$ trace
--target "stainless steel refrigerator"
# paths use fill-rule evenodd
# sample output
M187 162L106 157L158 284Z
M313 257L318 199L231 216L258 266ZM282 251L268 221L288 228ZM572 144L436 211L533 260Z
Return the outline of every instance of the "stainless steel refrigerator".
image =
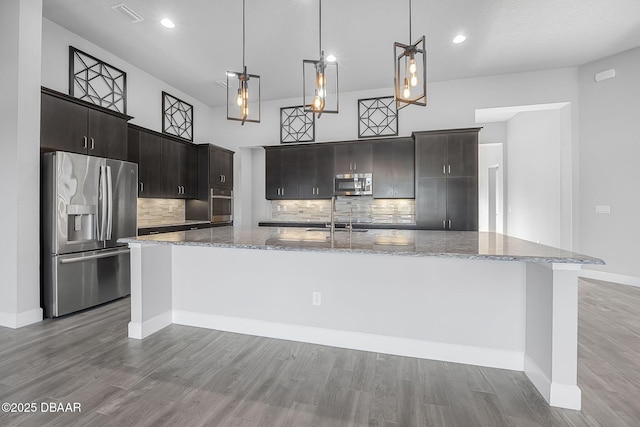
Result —
M129 251L126 245L117 243L117 238L137 235L137 165L133 163L64 152L53 152L42 154L41 216L42 228L42 264L43 270L42 285L44 310L47 317L57 317L110 301L128 295L130 291L130 266Z

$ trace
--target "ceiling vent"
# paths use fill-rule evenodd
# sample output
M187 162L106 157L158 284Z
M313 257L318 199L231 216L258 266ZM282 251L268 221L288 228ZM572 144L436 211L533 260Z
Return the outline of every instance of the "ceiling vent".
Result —
M129 20L130 22L135 24L144 20L144 18L123 3L119 3L111 6L111 8L115 11Z
M229 87L228 86L227 81L225 80L217 80L216 83L221 86L225 88Z

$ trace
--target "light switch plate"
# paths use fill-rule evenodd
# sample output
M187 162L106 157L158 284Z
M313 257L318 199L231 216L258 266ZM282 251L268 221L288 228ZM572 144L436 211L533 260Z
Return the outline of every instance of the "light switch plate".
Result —
M610 205L596 205L595 208L595 213L598 214L609 214L611 213L611 209Z

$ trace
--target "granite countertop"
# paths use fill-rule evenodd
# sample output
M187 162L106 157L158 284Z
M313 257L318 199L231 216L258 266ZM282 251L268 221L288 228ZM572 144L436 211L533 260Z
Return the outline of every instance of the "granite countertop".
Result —
M336 231L332 242L328 230L316 231L305 228L279 227L261 227L249 228L227 226L214 228L118 239L119 243L161 244L269 250L336 252L431 257L552 263L597 264L604 264L604 260L496 233L461 231L391 230L369 230L350 233L346 230Z

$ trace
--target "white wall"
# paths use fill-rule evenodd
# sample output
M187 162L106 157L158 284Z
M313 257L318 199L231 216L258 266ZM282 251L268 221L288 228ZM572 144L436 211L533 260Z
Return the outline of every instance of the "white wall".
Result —
M524 112L519 113L507 122L507 144L506 165L508 178L506 228L508 234L517 237L551 246L561 247L561 227L562 223L561 210L561 166L560 157L561 115L558 109L548 111Z
M637 278L636 283L640 285L640 252L638 244L640 240L640 169L639 165L640 151L637 124L640 119L640 47L579 67L580 106L580 179L581 251L604 259L608 265L588 268ZM594 82L594 74L613 67L616 72L615 78L598 83ZM611 214L595 214L596 205L610 205Z
M68 76L69 70L69 45L73 46L82 51L98 58L127 73L127 114L135 117L129 122L158 132L162 132L162 90L194 106L194 142L209 142L214 133L211 121L211 109L206 105L190 97L178 90L103 49L43 17L42 22L42 86L68 94L69 90Z
M39 273L39 204L40 84L40 56L42 0L25 0L18 2L8 1L0 2L0 103L0 180L3 184L2 195L3 206L0 210L0 221L3 225L3 240L0 250L0 326L19 327L41 320Z

